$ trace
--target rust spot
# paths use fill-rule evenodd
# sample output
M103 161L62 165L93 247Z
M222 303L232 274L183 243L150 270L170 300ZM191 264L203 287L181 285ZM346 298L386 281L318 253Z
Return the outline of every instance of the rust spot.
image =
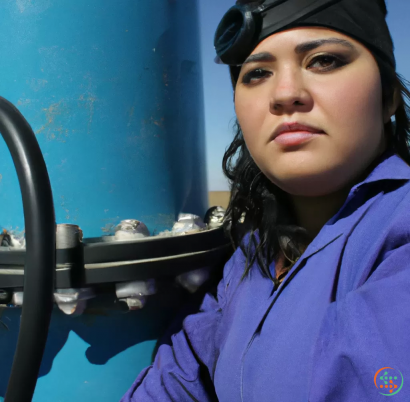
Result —
M45 131L46 137L49 141L56 140L61 142L65 142L65 138L68 136L68 129L63 128L63 126L56 123L56 118L64 113L65 109L63 106L63 100L59 101L59 102L52 104L47 108L43 109L46 115L46 122L41 128L36 131L36 134L39 134Z
M153 121L151 122L157 126L162 128L163 126L164 118L159 119L161 120L156 120L151 116L150 120Z

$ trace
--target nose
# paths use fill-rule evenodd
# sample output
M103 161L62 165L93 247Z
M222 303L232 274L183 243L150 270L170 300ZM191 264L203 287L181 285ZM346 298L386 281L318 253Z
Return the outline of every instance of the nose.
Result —
M295 109L299 110L303 107L308 107L311 103L311 98L307 89L305 86L303 77L301 72L299 72L296 68L288 67L289 68L284 68L276 73L272 81L272 87L270 99L270 112L274 114L293 113Z

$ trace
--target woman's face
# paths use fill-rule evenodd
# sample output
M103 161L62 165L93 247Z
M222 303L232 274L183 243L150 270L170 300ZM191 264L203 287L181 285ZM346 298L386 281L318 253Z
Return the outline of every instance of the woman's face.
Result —
M271 181L289 194L307 196L322 196L345 188L353 183L365 170L375 157L382 153L385 148L383 129L382 91L380 73L376 62L370 51L357 41L336 31L318 27L292 29L272 35L260 43L242 67L235 91L235 107L238 120L247 146L254 160L260 169ZM302 137L305 141L295 144L289 143L289 135L285 134L273 140L274 132L284 123L297 123L314 128L325 133Z

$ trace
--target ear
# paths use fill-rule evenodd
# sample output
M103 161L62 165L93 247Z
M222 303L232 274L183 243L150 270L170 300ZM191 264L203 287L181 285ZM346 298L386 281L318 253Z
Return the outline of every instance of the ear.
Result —
M400 90L396 87L394 90L394 92L392 101L384 111L383 116L384 124L387 124L391 118L396 112L402 101Z

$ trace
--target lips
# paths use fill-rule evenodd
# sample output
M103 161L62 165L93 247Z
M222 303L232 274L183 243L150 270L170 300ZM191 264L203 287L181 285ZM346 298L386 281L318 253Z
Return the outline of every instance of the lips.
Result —
M297 122L293 122L291 123L284 123L277 127L273 134L272 138L271 139L273 140L280 135L285 133L300 132L306 132L322 134L326 133L322 130L316 127L308 125L301 124Z

